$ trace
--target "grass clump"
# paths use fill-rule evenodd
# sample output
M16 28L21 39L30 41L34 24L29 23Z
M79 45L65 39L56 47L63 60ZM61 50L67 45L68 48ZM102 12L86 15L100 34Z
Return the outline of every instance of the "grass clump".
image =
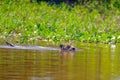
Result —
M41 2L40 4L36 3L31 3L28 1L12 1L7 0L3 1L0 1L1 6L0 9L0 35L1 40L4 39L12 40L20 42L33 41L39 40L56 41L70 41L75 40L83 42L98 43L98 42L105 43L119 43L120 41L120 11L118 7L114 6L115 4L111 3L109 7L109 8L104 5L97 5L97 3L95 2L88 5L76 5L73 7L67 5L63 3L58 6L59 5L49 5L45 2Z

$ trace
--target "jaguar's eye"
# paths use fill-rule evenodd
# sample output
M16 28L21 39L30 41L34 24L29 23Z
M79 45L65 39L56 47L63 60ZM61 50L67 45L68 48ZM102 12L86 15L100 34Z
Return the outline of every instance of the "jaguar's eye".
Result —
M72 46L68 45L67 48L68 49Z

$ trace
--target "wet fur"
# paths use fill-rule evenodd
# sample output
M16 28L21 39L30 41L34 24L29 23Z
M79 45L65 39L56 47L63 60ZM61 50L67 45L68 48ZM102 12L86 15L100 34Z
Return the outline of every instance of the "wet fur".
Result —
M64 44L66 45L60 44L60 47L61 51L75 51L76 50L75 47L70 44Z

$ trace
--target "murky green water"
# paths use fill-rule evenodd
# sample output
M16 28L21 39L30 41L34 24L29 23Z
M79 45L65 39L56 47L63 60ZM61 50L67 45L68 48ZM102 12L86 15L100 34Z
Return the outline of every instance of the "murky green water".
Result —
M80 51L78 51L74 53L66 54L66 53L62 55L58 52L60 51L52 51L46 50L42 51L32 50L27 50L9 49L0 49L0 80L120 80L120 44L116 45L101 45L83 44L81 45L77 44L78 48L80 47L83 49Z

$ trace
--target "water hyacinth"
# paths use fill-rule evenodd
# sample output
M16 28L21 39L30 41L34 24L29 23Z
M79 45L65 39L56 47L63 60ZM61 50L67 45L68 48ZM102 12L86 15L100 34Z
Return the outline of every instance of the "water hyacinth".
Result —
M58 6L59 5L47 5L49 4L45 2L41 2L40 4L35 3L31 3L27 1L11 1L7 0L10 1L6 3L6 1L0 1L2 4L0 5L4 8L0 8L1 13L0 14L1 18L0 16L0 36L1 40L5 38L3 37L9 38L7 37L11 37L10 40L14 40L13 39L11 36L15 36L14 37L15 42L19 40L21 42L34 40L35 41L40 40L59 41L70 41L74 40L83 42L96 43L100 42L103 43L119 43L120 41L120 18L119 16L120 12L117 7L111 6L112 7L109 9L105 8L107 7L103 5L98 5L96 9L96 5L92 3L87 6L83 5L76 5L73 7L70 6L63 3Z

